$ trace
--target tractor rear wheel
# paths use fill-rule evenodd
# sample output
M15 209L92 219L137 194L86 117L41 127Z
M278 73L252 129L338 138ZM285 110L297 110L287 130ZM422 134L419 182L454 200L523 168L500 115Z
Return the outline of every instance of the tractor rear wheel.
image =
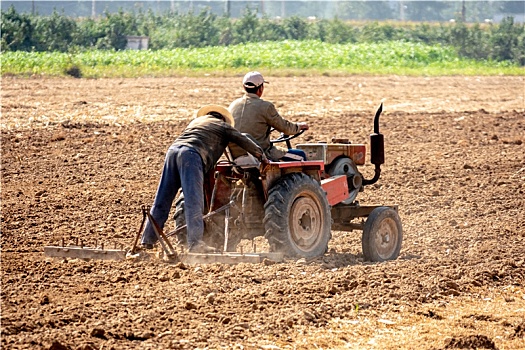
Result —
M399 255L401 248L403 235L401 221L397 211L389 207L378 207L372 211L365 222L362 237L362 249L365 260L369 261L380 262L390 260L395 260Z
M306 174L294 173L281 178L277 184L270 189L265 207L264 223L265 227L265 236L268 240L271 251L283 253L287 256L296 257L314 257L322 255L327 251L328 243L331 237L331 211L325 193L318 182Z
M176 224L176 228L178 228L185 225L186 223L184 211L184 196L181 191L175 201L176 210L174 215L174 219ZM177 236L177 244L187 246L187 232L186 228L177 233L176 238Z
M205 224L203 236L203 240L206 244L222 251L234 252L240 241L239 237L229 237L228 243L226 248L224 251L225 214L222 212L216 214L205 221ZM174 216L176 227L180 227L186 224L184 209L184 196L182 191L177 198L175 203L176 209ZM177 233L177 244L187 246L187 229L184 229Z

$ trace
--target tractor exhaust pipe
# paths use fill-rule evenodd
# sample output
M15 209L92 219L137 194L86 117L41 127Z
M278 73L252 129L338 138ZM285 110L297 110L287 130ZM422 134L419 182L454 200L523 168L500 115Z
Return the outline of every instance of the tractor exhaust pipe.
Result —
M381 170L380 168L381 164L384 164L384 137L379 131L379 118L382 112L383 107L383 103L381 103L375 115L374 120L374 133L370 135L371 159L371 163L375 165L374 176L371 180L363 179L362 185L364 186L373 184L377 182L380 176Z

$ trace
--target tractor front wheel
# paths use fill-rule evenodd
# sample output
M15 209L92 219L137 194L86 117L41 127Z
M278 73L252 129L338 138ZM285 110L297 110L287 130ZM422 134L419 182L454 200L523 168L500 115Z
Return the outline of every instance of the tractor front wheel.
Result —
M369 261L380 262L390 260L395 260L399 255L402 243L402 225L397 211L389 207L376 207L370 214L365 222L362 237L362 249L365 260Z
M309 176L301 173L294 173L281 178L277 184L269 191L268 199L265 205L265 215L264 219L265 235L269 242L271 251L283 253L287 256L296 257L314 257L322 255L326 252L331 235L331 212L326 196L319 183Z

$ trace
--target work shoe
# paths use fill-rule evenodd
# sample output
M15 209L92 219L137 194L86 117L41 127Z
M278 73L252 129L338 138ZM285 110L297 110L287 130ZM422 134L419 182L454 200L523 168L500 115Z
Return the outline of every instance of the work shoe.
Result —
M154 244L148 243L142 243L141 246L142 249L146 250L150 250L154 248Z
M213 247L211 247L207 245L202 241L198 241L190 246L189 248L189 252L192 253L217 253L217 249Z
M186 246L187 244L187 236L185 232L180 232L176 234L177 240L177 244L182 246Z

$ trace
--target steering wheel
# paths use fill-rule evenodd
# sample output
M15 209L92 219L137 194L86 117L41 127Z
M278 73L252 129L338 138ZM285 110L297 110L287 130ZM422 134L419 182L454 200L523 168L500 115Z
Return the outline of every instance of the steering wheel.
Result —
M290 149L292 148L290 140L291 140L303 134L306 130L304 129L302 130L301 130L297 133L293 135L286 135L283 133L276 139L270 140L270 142L273 146L274 143L285 142L286 142L287 148ZM270 133L274 131L275 130L273 127L270 129Z

